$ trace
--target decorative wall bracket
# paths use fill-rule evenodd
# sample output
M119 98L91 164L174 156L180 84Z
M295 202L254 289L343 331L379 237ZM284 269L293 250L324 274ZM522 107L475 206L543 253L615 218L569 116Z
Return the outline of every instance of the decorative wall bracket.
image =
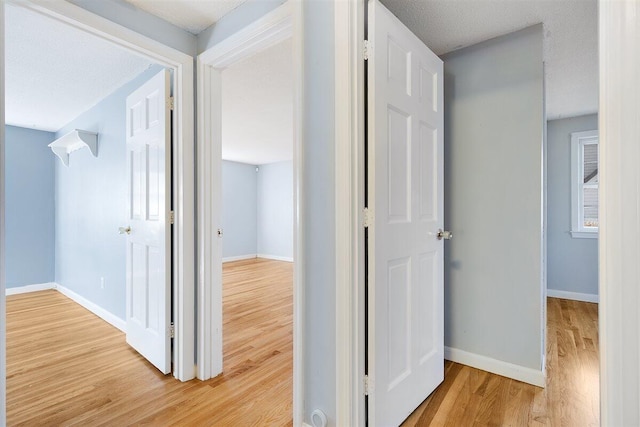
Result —
M97 145L98 133L76 129L49 144L49 146L56 155L58 156L65 166L69 167L69 154L72 152L85 147L88 147L94 157L97 157Z

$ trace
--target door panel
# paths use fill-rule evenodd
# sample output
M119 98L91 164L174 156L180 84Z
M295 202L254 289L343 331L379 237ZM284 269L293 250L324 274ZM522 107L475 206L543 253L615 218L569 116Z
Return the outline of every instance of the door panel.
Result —
M166 173L170 165L170 112L168 107L169 89L169 72L164 69L127 98L127 157L129 196L128 218L130 230L127 236L127 248L126 339L129 344L165 374L171 372L171 355L170 324L171 318L170 233L169 215L170 175Z
M374 222L369 228L369 344L368 353L371 390L369 396L369 422L375 426L397 426L442 382L444 373L443 342L443 242L437 238L438 230L443 227L443 62L376 0L369 3L369 39L372 47L368 65L368 119L369 208L373 210Z

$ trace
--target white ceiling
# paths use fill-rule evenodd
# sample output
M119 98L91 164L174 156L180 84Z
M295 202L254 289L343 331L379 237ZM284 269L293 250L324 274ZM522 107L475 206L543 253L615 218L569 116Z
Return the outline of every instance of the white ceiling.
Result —
M542 22L544 30L544 54L546 78L547 119L554 119L598 112L598 69L597 0L431 0L427 1L381 0L387 7L438 55L446 53Z
M226 69L222 74L222 159L257 165L292 159L293 139L293 92L292 45L289 39Z
M150 65L148 61L125 51L110 43L47 17L20 7L6 4L5 25L5 79L6 91L5 108L7 124L55 132L118 88L138 75Z
M193 34L197 34L213 24L226 14L247 0L124 0L140 9L157 16Z

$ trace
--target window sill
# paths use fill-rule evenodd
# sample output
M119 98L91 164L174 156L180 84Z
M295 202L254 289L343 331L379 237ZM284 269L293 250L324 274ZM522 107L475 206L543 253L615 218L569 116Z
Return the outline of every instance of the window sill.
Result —
M570 231L572 238L584 238L597 239L598 237L598 231Z

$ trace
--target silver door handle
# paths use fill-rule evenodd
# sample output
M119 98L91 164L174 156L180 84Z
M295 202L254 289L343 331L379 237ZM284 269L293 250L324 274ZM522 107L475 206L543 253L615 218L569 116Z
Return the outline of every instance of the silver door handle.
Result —
M437 239L440 240L444 239L446 240L450 240L454 237L453 236L452 232L448 231L444 231L441 229L440 228L437 234Z
M125 227L119 227L119 234L131 234L131 227L129 226Z

